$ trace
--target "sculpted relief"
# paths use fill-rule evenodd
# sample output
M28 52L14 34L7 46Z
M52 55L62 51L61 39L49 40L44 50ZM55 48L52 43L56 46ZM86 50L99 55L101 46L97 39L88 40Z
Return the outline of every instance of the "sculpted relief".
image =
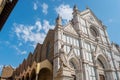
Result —
M65 67L69 67L69 64L67 58L67 54L65 54L64 49L64 45L62 45L60 51L60 56L59 54L60 62L60 66L61 68Z
M66 54L64 50L64 45L62 45L60 51L59 49L60 53L59 55L60 61L60 68L67 68L71 70L74 70L72 66L71 68L70 61L71 58L69 57L75 57L71 55L73 54L70 53L73 49L72 46L70 52L68 53L70 54Z

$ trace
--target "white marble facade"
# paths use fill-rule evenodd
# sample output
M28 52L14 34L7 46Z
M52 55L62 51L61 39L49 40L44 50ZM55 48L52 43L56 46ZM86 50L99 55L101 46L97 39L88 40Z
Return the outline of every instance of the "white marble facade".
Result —
M119 70L120 64L120 50L119 46L113 43L111 44L107 33L106 28L103 24L94 14L89 8L83 11L79 11L76 6L74 6L73 11L73 18L68 24L63 26L61 22L61 18L62 19L59 15L56 21L55 34L54 53L54 57L55 57L53 65L53 76L54 80L120 80L120 68ZM59 56L62 54L63 58L61 60Z

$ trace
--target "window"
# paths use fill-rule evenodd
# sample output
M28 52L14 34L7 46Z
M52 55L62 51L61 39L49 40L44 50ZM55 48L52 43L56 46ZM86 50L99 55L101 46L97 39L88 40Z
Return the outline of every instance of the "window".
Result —
M104 69L104 66L100 59L97 59L97 63L99 67Z
M70 51L70 46L64 45L64 51L68 54Z
M87 34L87 28L83 26L82 25L82 29L83 33Z
M91 66L89 66L89 72L90 80L96 80L95 75L94 68Z
M90 26L90 30L91 34L95 37L99 36L98 30L93 26Z
M65 35L64 33L63 37L63 41L69 44L79 47L79 40L76 38L72 37L68 35Z
M75 54L78 56L80 55L80 50L78 49L74 49Z
M87 42L85 42L84 45L85 50L84 53L85 53L84 56L85 59L91 62L94 61L92 59L91 48L89 43Z
M88 51L90 51L90 44L86 42L84 44L84 48Z
M50 52L50 42L48 42L46 46L46 57L47 59Z
M73 61L71 59L69 62L70 67L76 69L76 67Z
M84 21L81 17L80 20L81 23L79 24L81 24L83 33L87 34L87 30L85 20Z

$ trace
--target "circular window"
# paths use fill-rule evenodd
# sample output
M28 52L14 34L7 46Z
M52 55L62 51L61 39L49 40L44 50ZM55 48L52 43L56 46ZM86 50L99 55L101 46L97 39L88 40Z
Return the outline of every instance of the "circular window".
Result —
M90 29L91 34L95 37L99 36L99 33L97 29L93 26L91 26Z

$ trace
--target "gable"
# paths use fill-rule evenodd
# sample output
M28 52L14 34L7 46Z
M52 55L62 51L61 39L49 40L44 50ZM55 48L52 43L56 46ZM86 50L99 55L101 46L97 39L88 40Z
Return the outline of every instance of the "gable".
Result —
M113 50L118 53L119 53L119 52L116 46L114 44L113 46Z
M95 53L103 53L99 45L97 45L95 49Z
M98 25L102 25L102 23L94 14L90 9L88 9L82 12L81 13L82 18L86 19L87 21L93 24Z
M71 24L69 24L64 27L64 31L66 31L72 34L77 35L79 35L77 33Z
M68 55L67 53L68 59L69 60L72 58L76 58L77 60L78 56L75 52L74 49L75 48L72 48L69 53Z

